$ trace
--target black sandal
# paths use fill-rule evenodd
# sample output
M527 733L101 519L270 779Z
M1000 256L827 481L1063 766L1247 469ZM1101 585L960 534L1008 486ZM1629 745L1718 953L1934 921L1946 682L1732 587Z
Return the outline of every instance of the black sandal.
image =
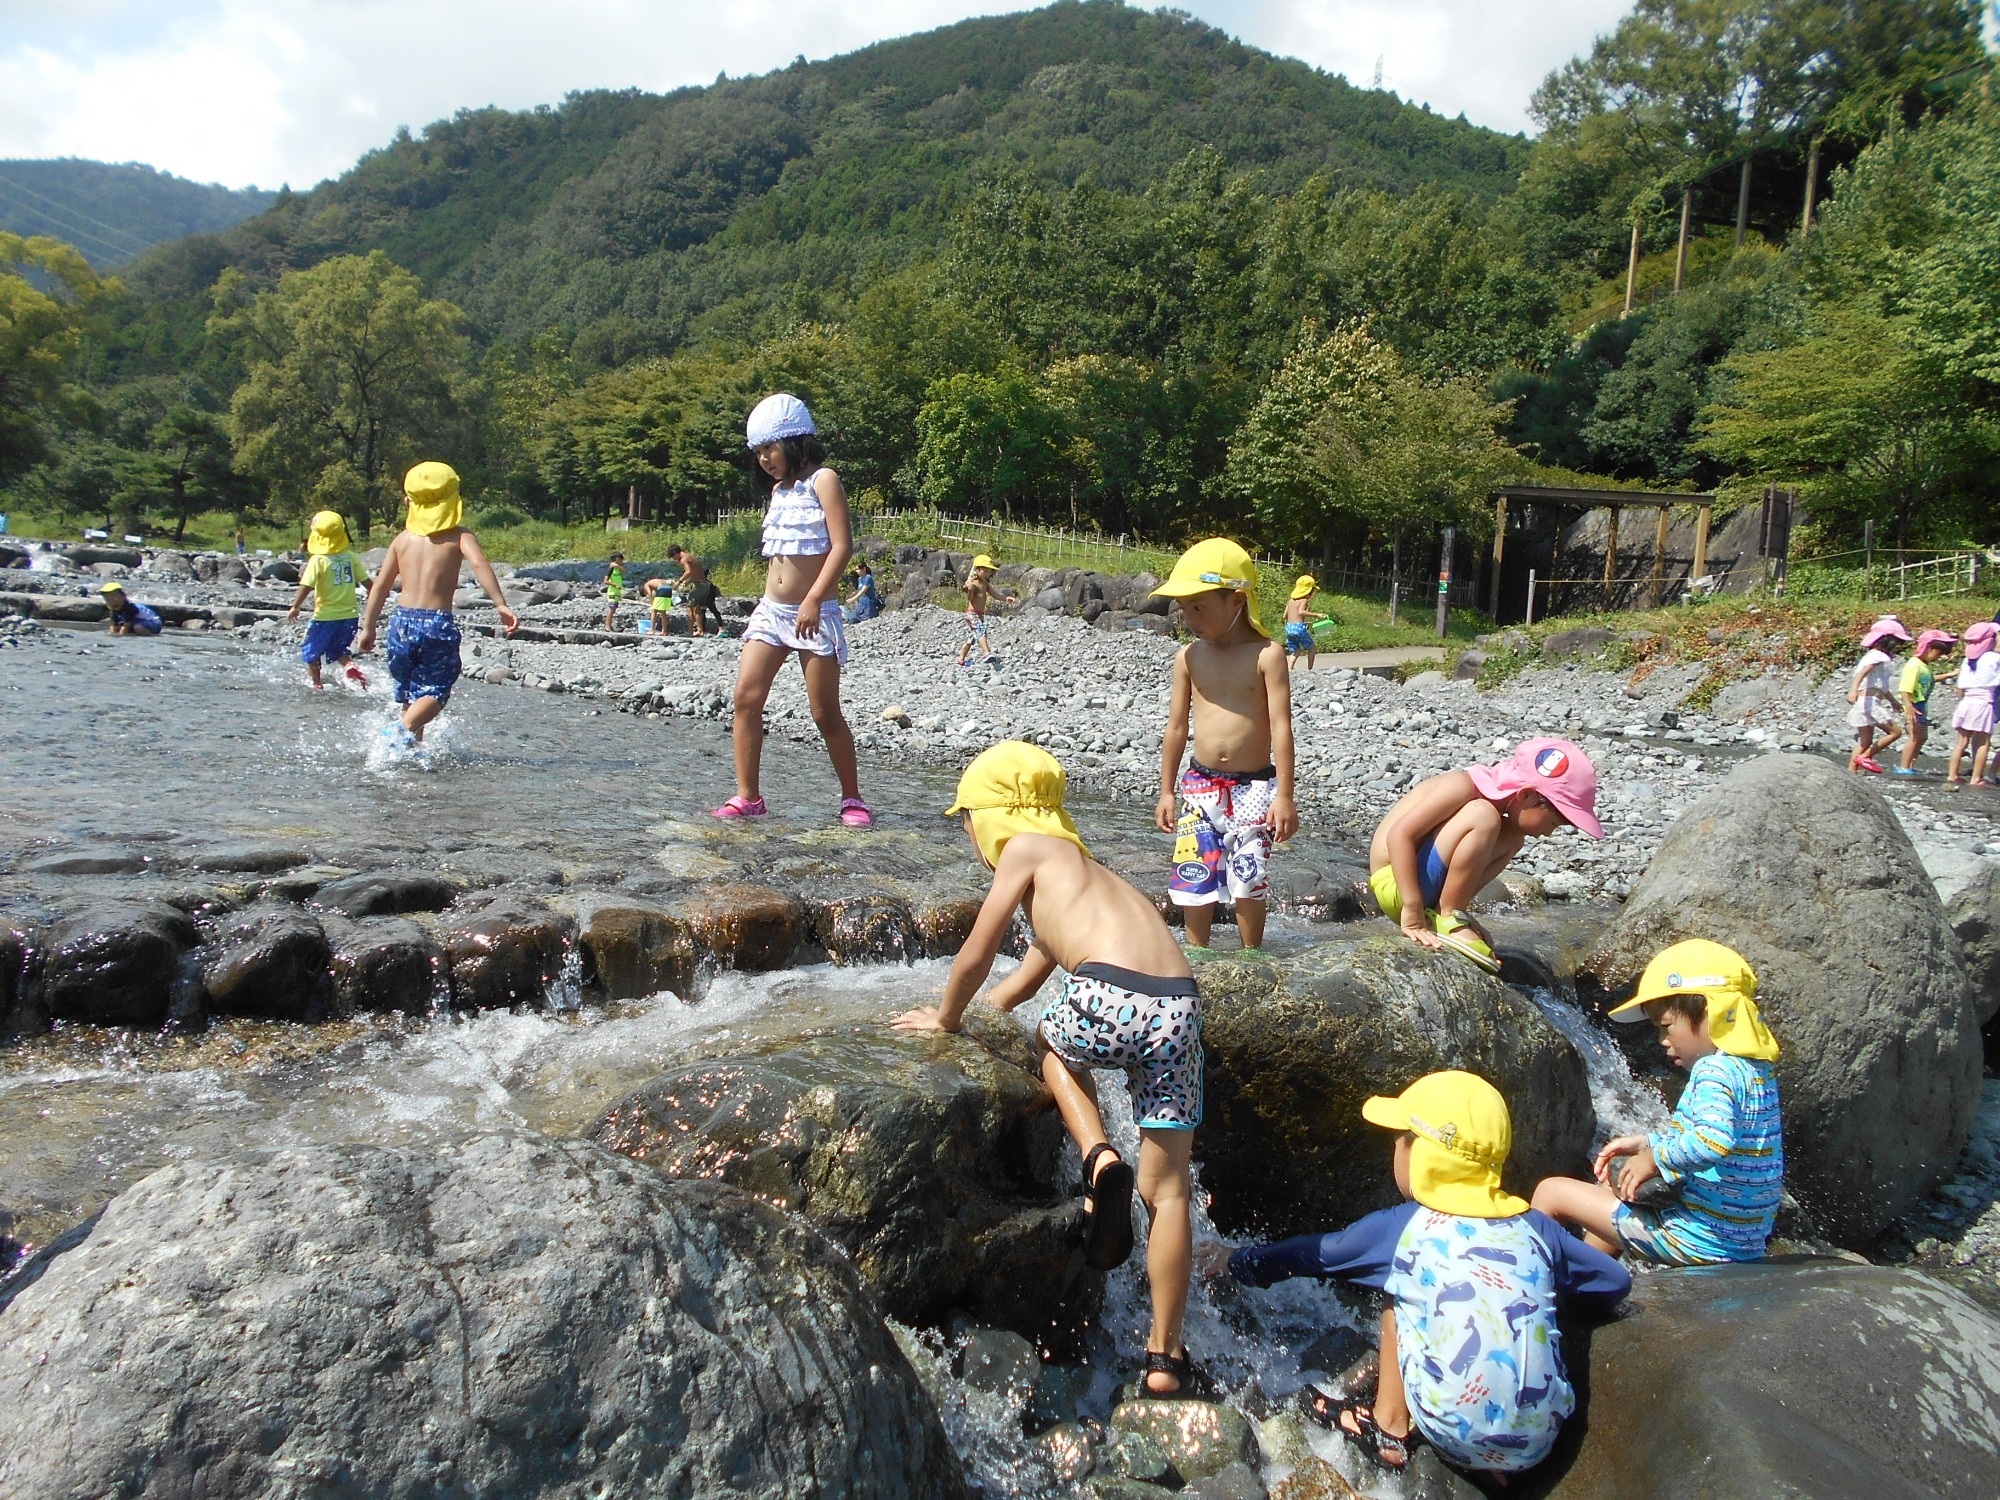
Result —
M1184 1345L1178 1355L1146 1350L1144 1368L1137 1386L1138 1399L1169 1400L1191 1399L1206 1400L1214 1396L1215 1386L1203 1370L1194 1364ZM1175 1389L1168 1391L1154 1390L1148 1378L1156 1372L1172 1376L1177 1382Z
M1134 1169L1107 1143L1100 1143L1092 1148L1084 1160L1083 1187L1086 1209L1083 1242L1085 1261L1094 1268L1108 1271L1121 1265L1129 1258L1135 1244L1131 1221L1131 1202L1136 1180ZM1117 1159L1093 1179L1093 1172L1098 1158L1107 1152Z
M1401 1473L1409 1467L1413 1450L1418 1440L1414 1428L1403 1437L1387 1433L1374 1418L1371 1404L1359 1397L1335 1398L1309 1386L1301 1394L1303 1411L1315 1422L1338 1433L1348 1442L1359 1448L1380 1467L1392 1473ZM1355 1425L1350 1428L1343 1419L1351 1416Z

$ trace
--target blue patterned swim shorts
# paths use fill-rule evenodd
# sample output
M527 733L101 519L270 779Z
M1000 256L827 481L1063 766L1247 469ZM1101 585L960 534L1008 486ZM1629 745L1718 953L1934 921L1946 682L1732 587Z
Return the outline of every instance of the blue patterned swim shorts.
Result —
M446 703L461 672L459 625L450 611L399 608L391 618L383 647L399 705L430 697Z
M1039 1030L1048 1047L1071 1069L1122 1068L1127 1074L1136 1122L1140 1128L1193 1130L1202 1119L1204 1066L1200 996L1193 978L1160 978L1101 963L1085 963L1064 981L1060 997L1043 1015Z
M353 618L338 620L316 620L310 623L300 651L300 661L309 664L317 661L346 660L351 654L351 647L358 628L358 620Z

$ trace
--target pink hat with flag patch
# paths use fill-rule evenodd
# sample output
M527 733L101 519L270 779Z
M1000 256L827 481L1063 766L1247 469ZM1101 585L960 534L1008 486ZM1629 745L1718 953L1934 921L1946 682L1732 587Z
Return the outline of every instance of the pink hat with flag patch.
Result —
M1591 838L1603 838L1603 829L1594 811L1598 776L1587 754L1575 744L1558 738L1535 738L1521 743L1509 759L1496 765L1469 767L1467 773L1482 796L1498 803L1525 789L1534 789L1572 824Z

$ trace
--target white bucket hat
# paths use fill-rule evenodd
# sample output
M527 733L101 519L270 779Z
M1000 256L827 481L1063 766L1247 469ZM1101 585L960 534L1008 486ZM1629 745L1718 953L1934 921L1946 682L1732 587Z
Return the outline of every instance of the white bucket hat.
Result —
M804 402L789 394L780 392L765 397L753 410L748 419L746 431L748 447L754 450L768 443L785 438L813 434L816 430L812 415Z

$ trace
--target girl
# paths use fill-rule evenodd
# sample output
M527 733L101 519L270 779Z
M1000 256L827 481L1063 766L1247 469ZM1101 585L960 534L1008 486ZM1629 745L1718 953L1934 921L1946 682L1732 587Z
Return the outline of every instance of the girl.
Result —
M1918 776L1914 763L1928 738L1928 706L1938 674L1933 669L1932 663L1944 656L1958 639L1945 631L1930 629L1919 632L1911 659L1904 667L1900 679L1908 735L1899 766L1892 769L1892 774L1905 777Z
M768 810L759 790L764 731L763 712L773 680L788 656L797 653L802 665L811 713L822 734L842 788L840 819L847 826L869 827L873 816L859 794L855 746L840 704L840 669L848 653L837 589L853 544L846 495L837 474L826 466L809 409L793 395L779 393L766 397L750 414L746 437L759 465L774 482L763 525L763 555L769 560L764 593L745 628L734 700L733 739L737 792L712 814L726 820L763 817Z
M1972 752L1971 786L1992 786L1984 774L1995 716L1995 688L2000 685L2000 655L1992 651L1999 631L1991 622L1979 622L1968 627L1963 635L1965 660L1956 677L1960 700L1951 722L1957 736L1948 767L1947 786L1957 788L1960 762L1969 747Z
M1882 774L1884 767L1872 757L1901 737L1903 707L1896 691L1897 676L1892 655L1897 647L1910 641L1908 630L1893 616L1884 616L1867 629L1860 640L1864 653L1850 675L1848 723L1856 732L1856 746L1850 757L1850 771Z

